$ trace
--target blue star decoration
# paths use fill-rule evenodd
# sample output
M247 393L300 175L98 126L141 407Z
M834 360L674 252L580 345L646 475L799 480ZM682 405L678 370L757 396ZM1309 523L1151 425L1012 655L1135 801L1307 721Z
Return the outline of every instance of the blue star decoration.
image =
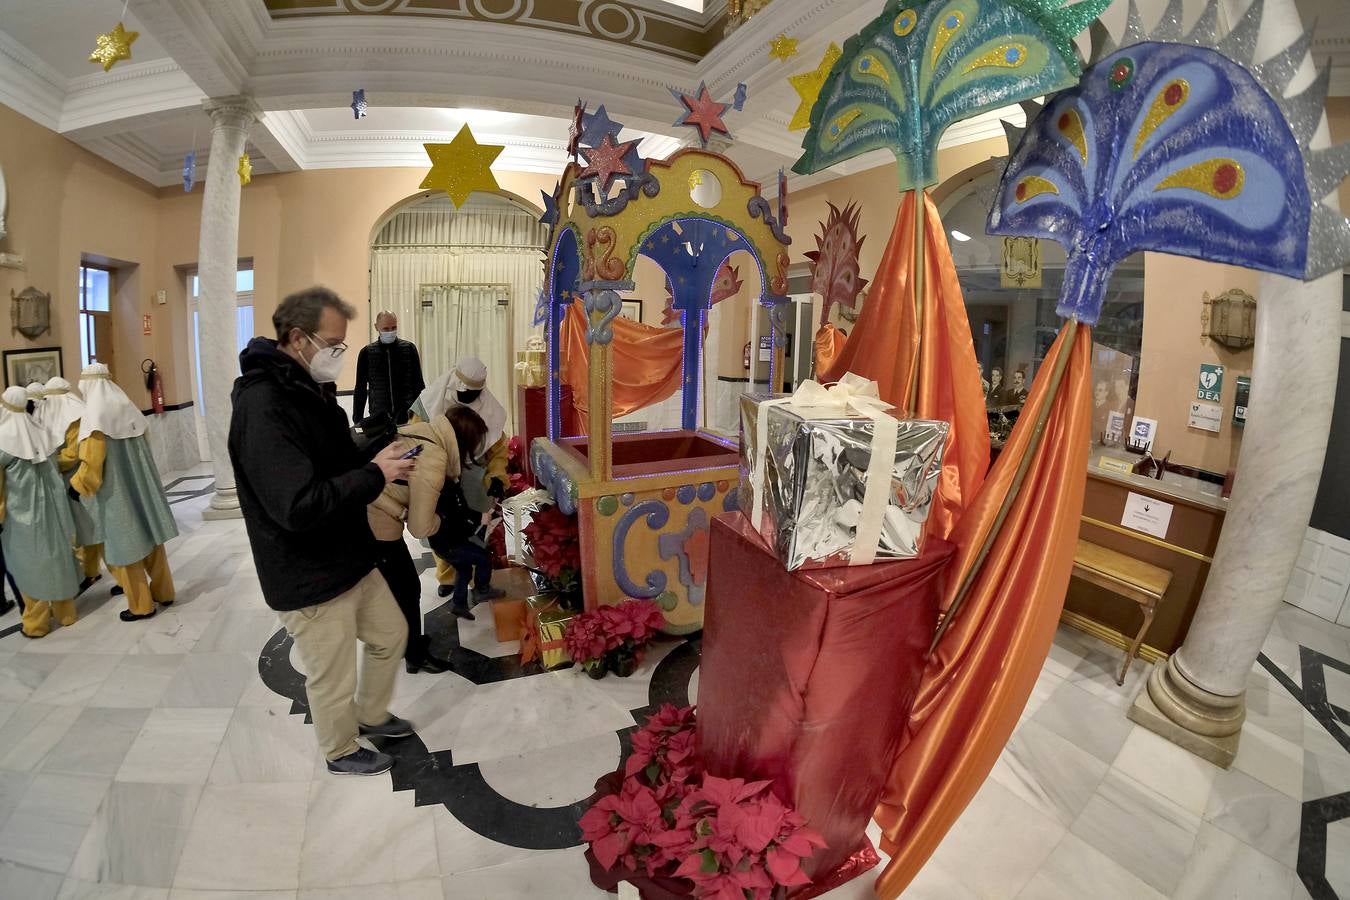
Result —
M605 106L601 104L594 113L584 114L583 127L579 143L583 146L594 148L599 147L607 135L614 139L615 144L619 143L618 136L623 127L622 123L613 121L608 117Z
M543 201L545 211L539 220L541 224L551 227L558 223L560 212L556 198L557 186L555 186L553 195L546 191L541 190Z
M359 120L366 117L368 105L365 96L364 89L353 90L351 108L354 114L354 119Z
M734 96L733 105L734 110L738 112L743 111L749 89L745 83L739 83Z
M184 191L190 193L193 189L195 181L195 150L187 154L185 158L182 171L182 175Z

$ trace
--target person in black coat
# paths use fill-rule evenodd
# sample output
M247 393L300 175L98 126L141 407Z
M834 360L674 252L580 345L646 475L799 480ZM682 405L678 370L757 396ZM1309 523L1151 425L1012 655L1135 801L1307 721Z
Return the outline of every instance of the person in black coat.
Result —
M233 414L228 443L241 507L264 598L293 639L305 673L308 707L331 774L375 775L392 768L393 757L358 745L356 737L395 738L413 734L411 724L391 714L388 708L407 636L406 625L388 585L377 569L377 547L367 522L366 507L391 482L408 477L415 461L403 458L407 448L395 442L368 460L353 443L343 411L321 388L341 373L347 325L356 312L329 289L313 288L286 297L272 317L278 339L254 338L240 356L242 374L232 389ZM364 643L364 661L357 676L357 641Z
M398 320L394 313L385 310L377 315L375 322L379 338L359 351L353 402L353 422L362 422L366 417L367 400L370 418L386 416L395 424L401 425L407 422L410 408L425 387L419 355L415 344L398 338Z

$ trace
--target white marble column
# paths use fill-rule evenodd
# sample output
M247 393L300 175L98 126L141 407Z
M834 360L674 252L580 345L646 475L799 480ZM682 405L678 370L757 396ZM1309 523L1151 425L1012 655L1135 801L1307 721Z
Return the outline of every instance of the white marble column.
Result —
M1183 646L1163 665L1156 665L1130 713L1130 718L1218 765L1229 766L1235 757L1245 712L1245 684L1279 609L1306 532L1324 460L1333 407L1339 361L1342 278L1340 271L1308 284L1274 276L1263 276L1259 288L1251 396L1235 486L1203 595ZM1292 43L1303 31L1293 0L1267 0L1256 58L1262 61ZM1312 64L1308 60L1288 93L1298 93L1313 79ZM1246 6L1246 0L1226 0L1227 20L1234 23ZM1325 145L1327 128L1324 121L1313 146Z
M236 163L244 151L249 127L260 118L261 111L251 98L237 96L207 100L204 107L213 120L212 137L202 209L197 266L200 283L199 312L199 342L204 410L216 488L204 518L211 519L239 518L241 514L227 445L231 412L230 390L238 373L236 287L241 186Z

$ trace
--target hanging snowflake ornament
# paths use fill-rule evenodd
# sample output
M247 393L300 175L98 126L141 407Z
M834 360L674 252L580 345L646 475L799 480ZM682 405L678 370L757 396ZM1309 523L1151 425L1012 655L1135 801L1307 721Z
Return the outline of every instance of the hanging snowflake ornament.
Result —
M367 117L368 106L364 89L358 89L353 91L351 107L355 121Z
M770 42L769 57L784 63L797 54L799 41L784 34L780 34Z
M185 158L182 171L182 178L184 191L188 193L192 191L195 184L195 151L190 151Z
M96 47L89 57L89 62L102 65L105 72L109 71L117 62L125 60L129 61L132 57L131 46L139 36L139 32L125 30L123 23L119 22L111 32L97 35Z
M739 112L743 111L748 94L748 86L744 83L738 83L732 104L735 111Z
M713 134L720 134L730 139L730 132L722 118L731 107L731 104L721 103L713 99L705 83L701 81L698 91L692 96L674 89L670 90L672 94L682 104L684 112L674 125L689 127L697 129L702 144L705 148Z

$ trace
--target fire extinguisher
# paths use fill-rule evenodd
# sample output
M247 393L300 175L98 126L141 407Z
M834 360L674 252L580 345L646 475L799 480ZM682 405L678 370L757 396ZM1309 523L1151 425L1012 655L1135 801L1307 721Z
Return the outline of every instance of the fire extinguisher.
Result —
M150 394L154 414L162 414L165 410L163 383L156 363L150 359L144 359L140 370L145 374L146 387Z
M747 341L744 347L743 356L743 368L749 371L751 364L751 342Z

